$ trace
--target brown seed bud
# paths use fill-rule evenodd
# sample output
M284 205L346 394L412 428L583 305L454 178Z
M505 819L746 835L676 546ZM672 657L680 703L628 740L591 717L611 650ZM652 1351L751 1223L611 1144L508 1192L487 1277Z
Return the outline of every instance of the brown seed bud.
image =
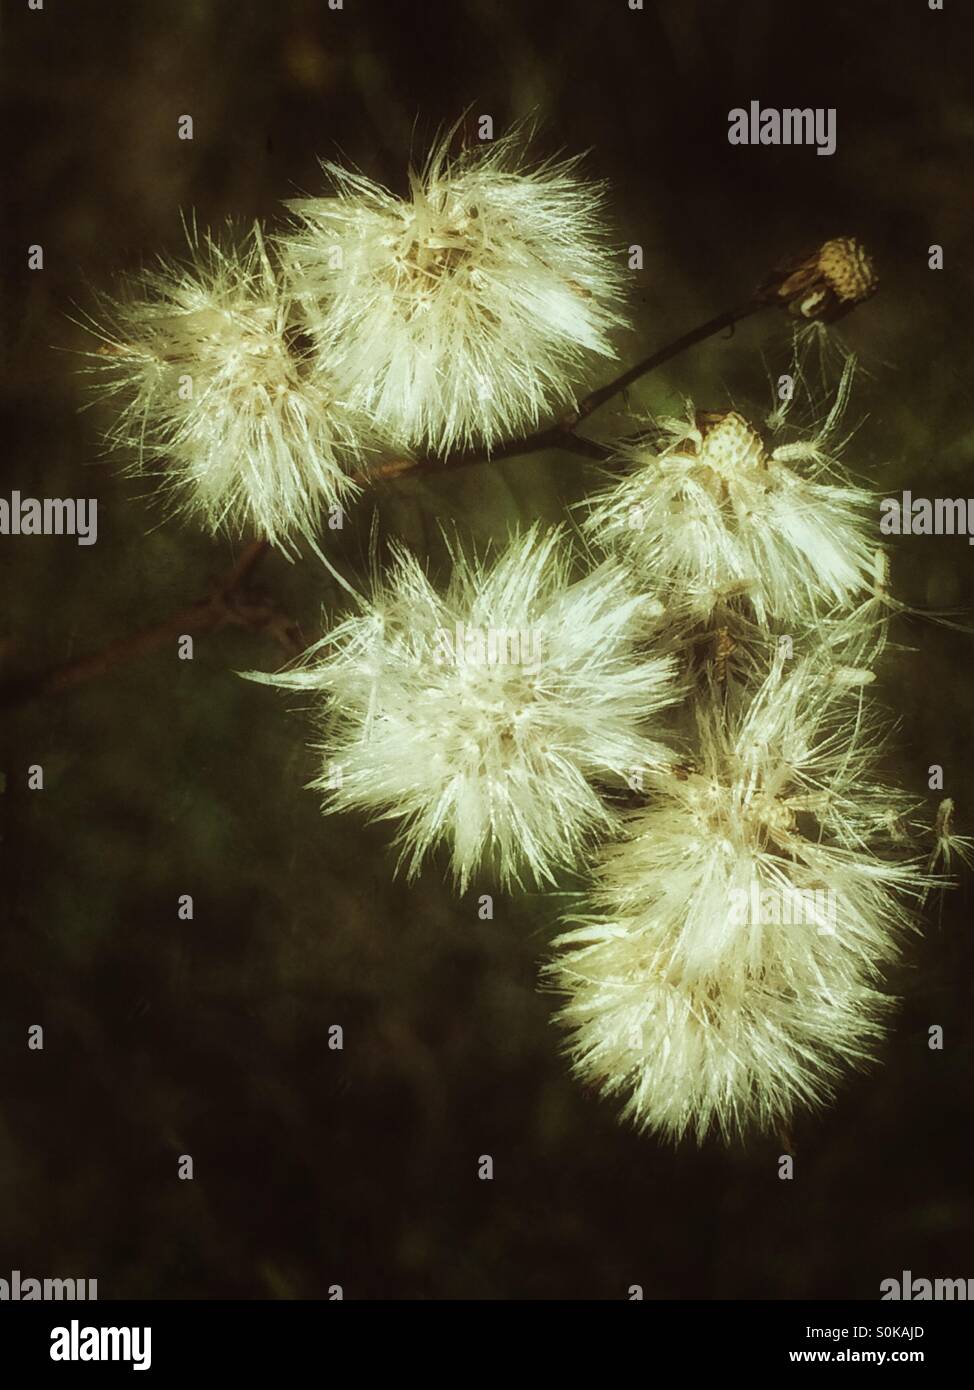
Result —
M794 317L833 323L875 292L879 283L873 262L860 242L850 236L827 240L813 253L790 261L775 270L757 291L758 302L778 304Z
M741 468L764 465L766 458L763 441L758 431L738 412L731 410L715 412L697 412L696 423L702 437L700 456L720 471L726 468Z

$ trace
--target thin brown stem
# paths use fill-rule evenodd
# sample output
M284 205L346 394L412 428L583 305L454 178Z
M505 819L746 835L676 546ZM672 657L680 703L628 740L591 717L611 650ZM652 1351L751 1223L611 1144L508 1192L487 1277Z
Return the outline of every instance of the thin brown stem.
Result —
M609 453L608 449L597 442L572 433L574 413L569 421L558 423L541 431L509 441L487 453L482 449L460 450L444 456L423 456L416 458L401 458L385 461L355 476L355 482L364 487L416 473L436 472L485 463L493 463L550 449L559 449L593 459L604 459Z
M610 382L584 398L571 421L572 428L595 412L610 399L642 377L693 346L733 326L769 306L751 299L742 305L719 314L644 358Z
M270 601L257 598L247 591L250 578L271 545L262 539L250 542L235 565L209 595L181 609L160 622L106 645L96 652L39 673L0 684L0 708L15 707L35 698L60 693L103 675L142 656L166 647L183 635L202 635L233 624L268 633L292 656L302 648L298 629L281 616ZM355 478L364 487L409 474L504 460L555 448L602 461L612 453L610 447L575 433L576 427L617 394L665 362L766 307L766 302L756 298L718 315L648 355L602 387L586 396L577 408L546 429L506 443L487 454L482 450L462 450L441 458L429 457L388 460Z
M160 622L109 643L98 651L41 672L11 680L0 686L0 707L10 708L36 698L60 693L107 674L115 668L174 643L184 635L196 636L212 632L228 625L240 625L268 633L293 655L303 644L296 626L282 617L270 602L252 594L249 585L257 566L270 549L269 541L258 539L247 546L234 566L214 587L210 594L178 610Z
M741 305L723 312L661 347L582 400L576 408L550 427L525 437L510 441L487 454L482 450L462 450L442 457L429 456L392 460L358 476L355 480L364 486L379 480L388 480L416 472L433 472L487 462L494 462L552 449L559 449L597 460L604 460L613 453L610 447L574 432L578 425L611 399L639 379L683 352L770 306L767 302L754 297Z

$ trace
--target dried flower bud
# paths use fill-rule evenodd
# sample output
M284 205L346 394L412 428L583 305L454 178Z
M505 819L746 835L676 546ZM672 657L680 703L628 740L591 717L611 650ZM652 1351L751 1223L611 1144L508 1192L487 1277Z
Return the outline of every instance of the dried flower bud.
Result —
M873 262L861 243L854 238L841 237L828 240L811 254L792 260L775 270L756 292L760 302L778 304L793 316L801 319L834 322L876 292L879 283Z
M700 444L696 454L719 474L729 468L762 467L768 463L764 443L758 431L738 411L696 412L695 422L700 434Z

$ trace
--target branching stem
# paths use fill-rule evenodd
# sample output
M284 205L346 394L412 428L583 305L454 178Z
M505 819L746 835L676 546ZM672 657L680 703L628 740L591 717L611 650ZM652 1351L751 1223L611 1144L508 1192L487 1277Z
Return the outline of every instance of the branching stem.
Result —
M13 708L34 699L64 692L177 641L180 636L209 634L231 624L270 634L292 656L303 648L297 627L282 616L270 601L254 595L249 585L258 564L271 547L268 541L260 539L250 542L235 565L208 595L182 608L160 622L112 642L94 653L41 672L0 683L0 708ZM462 451L440 458L399 459L382 464L357 479L363 485L392 480L408 474L503 460L556 448L594 459L606 459L610 448L576 433L577 426L613 397L667 361L766 307L766 303L755 297L744 304L720 314L653 352L583 399L575 410L548 428L507 443L487 455L481 450Z

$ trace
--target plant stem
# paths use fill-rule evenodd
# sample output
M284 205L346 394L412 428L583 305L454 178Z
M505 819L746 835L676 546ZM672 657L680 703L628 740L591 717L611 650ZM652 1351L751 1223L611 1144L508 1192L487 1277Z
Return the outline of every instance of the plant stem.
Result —
M463 450L441 457L428 456L412 459L396 459L358 476L356 481L364 485L380 480L389 480L414 472L433 472L487 462L494 462L551 449L560 449L593 459L604 460L612 454L611 447L574 433L576 427L608 401L639 379L686 350L770 306L754 297L741 305L720 313L645 357L605 385L586 396L576 408L550 427L527 436L508 442L486 455L483 450Z
M164 647L184 635L202 635L232 623L269 631L281 640L288 631L268 603L252 601L246 594L248 583L260 561L270 548L269 542L259 539L248 544L235 565L214 588L210 595L180 609L162 621L108 644L96 652L35 674L7 682L0 687L0 708L12 708L35 698L59 693L106 674L116 667ZM301 644L292 623L293 642L286 644L299 651Z
M96 652L45 671L0 684L0 708L13 708L35 698L60 693L96 678L187 635L205 634L234 623L270 633L292 656L302 649L296 627L284 620L269 601L256 601L246 593L248 582L271 543L260 538L250 543L234 566L210 595L182 608L159 623L112 642ZM441 458L397 459L381 464L355 479L364 486L410 474L502 460L557 448L602 461L612 453L608 447L573 432L577 426L626 387L679 354L761 310L767 305L755 298L734 309L723 312L648 355L608 383L585 397L576 409L550 427L525 437L507 442L487 455L481 450L463 450Z
M580 404L571 423L572 427L590 416L609 400L641 377L695 345L755 314L768 306L752 299L742 305L719 314L644 358L612 381L588 395Z

